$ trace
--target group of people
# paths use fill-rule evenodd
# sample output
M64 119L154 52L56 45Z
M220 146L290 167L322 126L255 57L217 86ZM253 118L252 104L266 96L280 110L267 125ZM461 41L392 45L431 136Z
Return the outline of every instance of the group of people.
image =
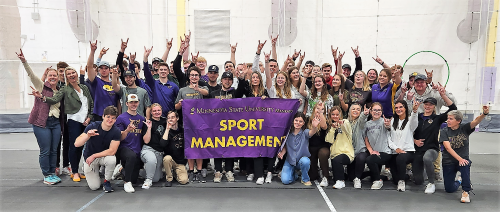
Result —
M197 53L189 58L184 57L190 43L191 33L183 37L174 61L166 63L173 42L168 40L163 58L153 58L151 66L148 59L153 47L144 49L142 64L136 60L136 53L124 54L129 40L123 41L114 66L102 59L109 49L103 48L96 61L97 42L90 42L90 53L86 67L78 71L64 62L58 62L57 69L47 68L41 78L34 74L21 51L18 55L33 84L34 105L28 121L32 126L40 148L39 161L45 184L51 185L60 182L59 174L67 173L76 183L85 178L92 191L103 187L105 192L113 191L110 181L122 177L125 192L133 192L140 174L145 180L141 188L147 189L164 177L169 188L174 178L178 183L205 182L210 159L186 159L184 155L184 135L181 112L183 100L208 98L227 99L250 97L296 99L300 104L283 147L274 158L214 158L214 183L220 183L224 175L228 182L234 182L234 163L239 160L240 172L247 174L247 180L262 184L272 182L273 174L279 172L282 184L290 184L300 179L305 186L312 185L311 181L317 180L321 186L328 187L330 179L330 165L335 189L344 189L346 180L354 182L354 188L362 188L361 180L369 176L372 183L371 189L382 189L384 178L381 173L389 174L398 191L405 191L405 183L412 179L416 185L424 184L424 174L428 180L424 193L435 193L435 180L440 180L441 164L446 192L454 192L461 186L463 191L461 201L469 203L470 179L469 136L489 111L488 107L483 107L483 113L470 123L462 123L463 115L457 110L455 97L440 84L432 81L432 71L425 74L411 73L407 81L403 80L404 70L400 65L390 66L378 57L372 58L382 66L382 70L370 69L365 73L362 69L362 62L358 48L352 48L356 64L353 73L350 65L341 63L344 55L332 47L333 64L325 63L320 66L309 60L303 64L305 53L295 52L279 65L277 59L276 46L277 36L271 39L272 50L267 54L262 51L266 43L259 40L253 63L235 63L237 44L231 47L231 59L225 62L223 71L216 65L207 66L207 61ZM61 146L63 150L63 166L59 162ZM83 174L79 172L83 155ZM444 113L439 112L443 106L449 109ZM145 79L140 79L141 65ZM100 174L105 176L101 183ZM261 63L262 52L265 59Z

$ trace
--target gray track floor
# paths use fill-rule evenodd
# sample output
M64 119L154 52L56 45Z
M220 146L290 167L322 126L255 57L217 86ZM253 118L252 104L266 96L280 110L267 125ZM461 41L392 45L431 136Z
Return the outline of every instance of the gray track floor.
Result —
M298 182L291 185L283 185L276 176L273 183L259 186L252 182L247 182L245 176L237 176L235 183L224 182L217 184L211 182L211 176L207 183L195 183L182 186L174 183L173 187L167 188L163 187L164 182L155 183L150 190L142 190L140 184L135 186L136 192L131 195L123 191L123 181L113 181L114 193L103 193L102 190L92 191L88 188L85 179L78 183L72 182L69 176L62 176L63 183L51 186L43 184L42 177L38 162L38 147L33 133L22 133L18 134L0 134L0 211L164 211L324 211L331 211L327 202L331 201L333 208L338 211L499 211L500 201L500 134L488 133L473 133L471 139L472 181L475 195L471 195L471 203L463 204L459 202L460 192L450 194L444 192L442 181L438 183L436 193L431 195L423 194L424 186L416 186L411 181L407 183L406 192L396 192L396 186L387 180L379 191L369 190L371 184L368 177L364 180L362 190L354 190L352 182L346 182L346 188L339 190L332 189L333 182L324 190L325 197L316 186L307 187Z

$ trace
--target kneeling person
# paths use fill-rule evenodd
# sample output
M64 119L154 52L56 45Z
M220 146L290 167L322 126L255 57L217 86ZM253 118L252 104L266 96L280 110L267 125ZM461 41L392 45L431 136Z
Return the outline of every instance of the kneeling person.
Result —
M166 187L171 187L173 179L172 169L174 169L176 174L176 179L179 183L183 185L188 183L188 176L185 164L187 162L184 155L184 130L178 123L179 117L178 113L174 111L169 111L167 118L167 123L165 132L162 138L162 142L166 143L165 153L165 157L163 159L163 164L166 174Z
M110 192L114 191L110 183L116 162L115 154L120 143L121 132L114 124L118 115L118 111L116 107L112 106L109 106L104 109L103 116L103 121L93 122L87 126L83 133L76 139L75 144L76 147L80 147L86 145L83 155L85 162L83 167L87 182L91 190L95 190L99 189L101 182L99 175L100 166L105 166L105 177L103 185L104 192Z

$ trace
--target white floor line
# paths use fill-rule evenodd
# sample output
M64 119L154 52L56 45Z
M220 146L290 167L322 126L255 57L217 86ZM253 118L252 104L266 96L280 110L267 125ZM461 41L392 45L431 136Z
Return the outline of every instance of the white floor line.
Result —
M324 191L317 181L315 180L314 182L316 185L320 193L328 206L330 210L330 211L335 212L336 212L336 209L335 208Z
M93 199L83 206L78 210L77 211L77 212L81 212L82 211L92 204L93 203L98 199L104 195L105 194L104 190L103 192Z

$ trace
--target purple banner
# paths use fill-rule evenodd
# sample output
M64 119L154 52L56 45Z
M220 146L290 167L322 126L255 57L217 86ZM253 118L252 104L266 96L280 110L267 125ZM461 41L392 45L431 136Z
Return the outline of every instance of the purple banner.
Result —
M295 99L280 99L243 98L239 99L209 99L191 100L187 99L182 102L182 106L185 137L185 155L187 159L223 158L246 157L274 157L286 136L294 116L299 106L299 101Z

